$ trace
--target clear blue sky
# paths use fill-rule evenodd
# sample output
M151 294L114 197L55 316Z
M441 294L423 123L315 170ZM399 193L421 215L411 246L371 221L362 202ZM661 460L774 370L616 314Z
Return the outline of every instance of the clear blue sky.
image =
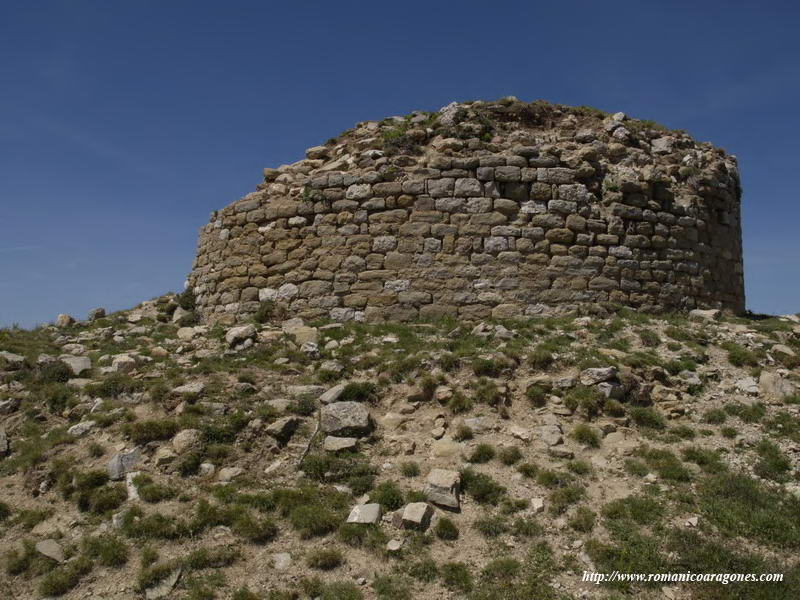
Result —
M571 104L585 104L658 121L723 147L739 157L744 188L743 209L747 304L752 311L800 312L800 155L800 10L797 3L736 1L437 2L95 1L16 1L0 3L0 324L34 325L65 311L81 318L95 305L117 310L181 286L191 266L198 228L207 222L208 214L254 189L263 167L300 160L305 150L361 121L423 109L435 110L453 100L492 99L506 95Z

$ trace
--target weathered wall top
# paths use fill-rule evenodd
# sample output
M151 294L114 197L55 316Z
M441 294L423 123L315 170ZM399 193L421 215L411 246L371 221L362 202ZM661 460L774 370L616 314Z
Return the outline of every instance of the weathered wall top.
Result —
M495 102L452 103L436 113L418 112L377 122L363 122L321 146L308 149L305 160L264 171L264 182L251 194L211 215L210 223L201 229L196 258L188 282L195 292L204 319L231 321L255 311L267 299L283 306L293 317L347 319L408 319L451 315L463 318L510 317L588 308L610 302L654 311L714 307L744 310L739 177L735 158L709 144L695 142L685 132L667 130L657 124L583 107L570 107L505 98Z

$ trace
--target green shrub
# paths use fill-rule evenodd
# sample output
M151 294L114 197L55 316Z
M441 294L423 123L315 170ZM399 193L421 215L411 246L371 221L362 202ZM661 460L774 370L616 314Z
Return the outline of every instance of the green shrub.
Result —
M474 391L474 397L475 401L481 404L486 404L490 406L496 406L501 403L502 397L497 386L493 381L483 378L479 378L475 383L473 387Z
M547 395L544 389L536 385L529 385L526 390L526 396L532 406L536 408L545 406L547 401Z
M758 366L758 358L753 352L738 344L733 342L726 342L720 345L727 353L729 362L734 366L738 367L749 366Z
M96 514L101 515L120 507L127 499L127 491L124 484L112 484L97 489L90 493L88 497L88 510Z
M666 426L666 422L663 416L655 409L650 407L633 406L629 408L628 412L633 422L641 427L656 429L664 429Z
M649 470L646 464L640 460L629 458L624 461L624 468L626 472L632 475L643 477L648 474Z
M477 472L470 468L461 470L461 483L463 490L479 503L484 504L496 505L505 494L507 489L497 483L489 476L485 474Z
M468 398L462 393L459 391L454 391L448 403L448 408L455 414L460 414L465 413L471 410L473 406L472 400Z
M496 537L508 531L509 525L506 518L501 515L485 515L474 520L473 527L484 536L489 538Z
M335 531L340 521L340 516L331 510L319 505L299 505L289 513L289 522L298 532L303 539L326 535L331 532Z
M578 442L592 448L599 448L601 441L600 436L595 429L588 425L583 423L582 423L575 426L570 435Z
M138 445L143 445L153 441L167 440L174 436L179 430L179 425L174 419L153 419L128 424L125 429L133 442Z
M639 330L637 332L640 338L642 344L646 347L658 347L661 343L661 339L654 331L650 330Z
M550 499L550 512L554 514L562 514L571 505L577 502L583 498L585 494L584 488L577 485L566 485L568 486L558 488L551 492Z
M316 411L317 407L316 401L312 398L307 396L303 396L291 402L288 407L289 412L301 416L310 416Z
M375 403L378 399L378 388L374 383L368 382L351 382L346 384L339 398L339 401L349 401Z
M37 376L37 380L42 383L64 383L74 376L71 369L66 363L57 360L45 363L38 367Z
M154 503L173 498L177 495L177 490L171 487L155 483L150 475L144 474L140 474L133 478L133 485L137 488L137 493L142 500L149 503Z
M84 553L91 558L95 559L100 564L106 566L118 567L123 565L127 562L129 551L127 545L121 540L113 535L106 534L101 536L84 538L83 543Z
M263 324L269 322L273 316L276 307L272 301L261 301L258 308L253 316L254 323Z
M476 463L480 464L488 462L495 458L496 452L493 446L485 443L481 443L476 446L467 458L467 461L471 463Z
M543 469L538 472L537 479L537 483L543 487L552 488L562 487L567 485L574 481L574 477L569 473L561 471L557 471L548 469Z
M656 471L662 479L674 481L688 481L692 478L690 473L676 456L671 451L663 449L648 449L646 448L640 451L642 457L650 468Z
M453 521L446 517L441 517L434 527L434 533L439 539L449 541L458 539L459 535L459 530Z
M506 365L504 362L497 359L475 358L472 363L473 371L476 376L490 377L494 378L499 376Z
M370 501L376 503L380 504L384 511L392 511L401 508L404 504L404 497L402 492L395 482L391 481L385 481L376 486L370 495Z
M591 465L587 461L578 459L579 460L570 460L567 464L567 469L571 472L577 475L586 475L591 473L592 469Z
M98 396L102 398L108 398L117 397L123 394L137 392L143 390L144 386L143 382L132 378L128 375L120 373L113 373L106 376L102 381L92 384L86 386L85 392L92 396Z
M74 560L62 565L48 573L39 583L39 591L44 596L59 596L64 594L76 587L79 583L81 578L88 574L93 568L91 559L85 556L81 556Z
M413 461L405 461L400 464L400 471L403 476L409 478L417 477L420 473L420 469L419 464Z
M413 578L423 582L429 583L434 581L439 575L439 569L435 562L429 558L425 558L415 562L408 566L407 573Z
M538 466L532 463L522 463L517 466L517 470L526 478L534 478L538 473Z
M499 458L501 462L505 465L510 466L518 462L522 457L522 453L517 446L512 446L510 447L502 448L499 453Z
M12 512L11 508L6 502L0 501L0 523L1 523L8 519Z
M566 407L573 411L580 409L588 416L592 417L598 414L604 401L598 390L593 386L588 386L578 385L570 390L564 397L564 403Z
M669 430L670 433L682 439L687 440L694 439L697 435L695 430L688 426L684 425L680 425L674 427Z
M276 524L270 518L256 518L246 512L235 519L233 526L233 531L251 542L257 544L263 544L272 541L277 537L279 530Z
M306 562L309 567L322 570L330 570L335 568L344 563L344 557L340 551L332 548L322 548L313 550L306 556Z
M714 424L720 424L724 423L727 419L727 414L724 410L720 409L709 409L704 413L703 420L705 423Z
M452 436L455 441L464 441L469 440L473 438L473 431L468 425L460 424Z
M552 366L555 360L554 356L547 346L543 345L539 345L528 354L527 359L528 364L535 369L540 370L547 370Z
M191 288L187 288L181 293L176 295L176 301L179 307L187 311L191 311L195 310L196 306L196 298L194 293Z
M704 471L715 472L720 472L726 468L725 464L721 460L719 452L715 450L703 448L695 446L691 446L683 448L682 452L684 460L694 463L701 467Z

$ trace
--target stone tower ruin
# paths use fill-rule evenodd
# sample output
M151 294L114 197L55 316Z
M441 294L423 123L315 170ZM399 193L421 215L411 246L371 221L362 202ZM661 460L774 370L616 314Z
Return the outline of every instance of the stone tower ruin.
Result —
M494 102L452 103L436 113L416 112L406 116L364 122L306 153L305 160L264 171L264 181L252 193L211 215L210 223L201 228L196 258L189 279L201 316L208 322L239 320L253 313L263 301L273 302L292 316L346 320L407 320L448 315L461 319L508 318L621 305L653 311L723 308L742 313L744 304L740 209L741 190L736 159L708 143L698 143L681 131L669 131L654 123L589 109L507 98Z

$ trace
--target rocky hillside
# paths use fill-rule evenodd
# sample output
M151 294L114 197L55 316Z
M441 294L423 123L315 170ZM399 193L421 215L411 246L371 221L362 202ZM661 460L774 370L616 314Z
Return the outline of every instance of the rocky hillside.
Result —
M192 294L165 296L112 316L96 309L81 323L63 315L55 325L32 330L0 329L0 535L3 541L1 598L84 598L383 599L750 598L794 599L800 586L800 472L799 317L743 319L700 310L688 315L649 316L625 309L605 316L541 317L518 321L442 321L389 324L310 322L284 318L265 301L251 323L233 327L196 325ZM584 571L621 572L729 572L784 573L784 583L598 585L580 580Z

